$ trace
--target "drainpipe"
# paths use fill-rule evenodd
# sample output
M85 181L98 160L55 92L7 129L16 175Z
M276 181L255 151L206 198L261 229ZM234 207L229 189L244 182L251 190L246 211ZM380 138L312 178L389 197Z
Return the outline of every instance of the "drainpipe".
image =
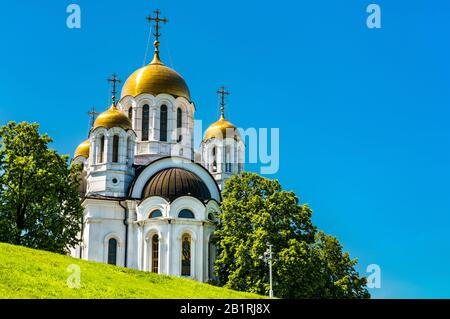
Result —
M124 210L124 218L123 223L125 227L125 250L124 263L124 267L127 267L127 263L128 247L128 209L127 207L122 205L122 201L119 200L119 204Z

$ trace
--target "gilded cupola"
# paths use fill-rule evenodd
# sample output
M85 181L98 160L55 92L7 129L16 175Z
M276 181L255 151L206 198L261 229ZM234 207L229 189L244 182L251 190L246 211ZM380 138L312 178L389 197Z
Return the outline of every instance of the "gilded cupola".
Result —
M89 156L90 142L89 140L86 140L80 144L76 149L74 154L74 158L79 157L77 156L82 156L86 158L90 157Z
M119 127L125 130L132 129L132 124L129 118L122 112L117 109L115 101L116 97L115 98L116 90L116 83L122 82L117 78L115 74L113 74L112 78L107 81L112 82L112 103L109 109L100 114L96 119L93 125L92 130L94 130L99 127L103 127L109 129L115 127Z
M225 95L230 94L224 90L226 89L222 86L218 92L221 96L221 115L220 119L209 126L205 133L204 137L204 141L214 138L218 139L229 138L235 138L240 139L239 133L235 125L225 119Z
M175 97L183 97L190 101L190 93L186 83L182 77L174 70L164 65L159 58L159 53L155 51L153 60L147 65L135 71L126 81L122 89L121 97L130 96L136 97L137 96L144 93L148 93L155 96L162 93L169 94Z
M99 127L104 127L108 129L115 127L119 127L125 130L132 129L132 125L129 119L123 112L119 111L114 103L110 107L110 108L99 115L95 121L92 129L95 129Z
M169 94L175 97L183 97L190 101L190 93L187 85L183 78L174 70L164 65L159 56L159 45L160 47L159 37L162 35L159 33L160 23L165 23L169 20L159 17L159 10L155 10L156 17L148 17L149 22L155 21L155 31L153 34L155 37L154 46L155 48L153 60L147 65L135 71L126 81L122 89L121 98L127 96L131 96L135 97L144 93L148 93L155 96L162 93Z

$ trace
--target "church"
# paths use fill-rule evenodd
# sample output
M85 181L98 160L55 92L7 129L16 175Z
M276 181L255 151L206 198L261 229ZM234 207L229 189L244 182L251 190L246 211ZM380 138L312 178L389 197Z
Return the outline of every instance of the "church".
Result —
M167 22L156 9L155 16L147 19L154 24L154 53L152 61L130 75L123 85L120 98L116 99L116 85L120 82L115 75L109 80L113 85L111 106L95 118L87 139L77 147L72 162L82 165L80 192L84 211L81 234L81 244L70 251L73 257L163 274L185 277L203 282L213 279L213 264L216 257L216 247L211 243L220 210L221 194L225 180L243 170L245 147L237 128L225 118L225 89L221 87L221 117L206 130L198 149L194 150L194 122L196 108L185 80L174 70L163 64L159 52L160 24Z

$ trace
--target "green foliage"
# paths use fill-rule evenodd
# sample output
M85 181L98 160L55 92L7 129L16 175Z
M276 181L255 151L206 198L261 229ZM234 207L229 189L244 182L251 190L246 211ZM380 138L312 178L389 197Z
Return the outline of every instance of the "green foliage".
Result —
M267 248L266 243L272 243L274 252L273 273L274 290L277 297L288 298L365 298L370 297L365 287L366 281L358 275L354 268L357 260L351 260L348 253L342 253L342 246L335 238L318 231L311 221L312 211L306 204L300 205L297 197L293 192L283 191L278 181L264 178L254 173L245 172L228 179L223 192L222 212L219 217L220 221L216 232L219 255L215 267L220 283L228 288L261 294L267 294L269 290L269 277L268 266L261 258Z
M79 178L79 167L68 168L68 156L60 156L56 151L49 149L47 145L53 141L47 134L40 135L37 124L9 122L6 126L0 127L0 241L62 253L67 252L68 248L75 245L77 241L76 236L80 229L80 223L83 211L81 205L78 192Z
M0 298L116 298L120 299L129 298L168 298L191 299L195 298L210 299L262 298L262 296L234 291L209 285L186 279L162 275L109 265L102 263L86 261L48 252L0 243ZM74 274L67 270L70 264L80 266L80 289L68 288L67 282L69 276Z

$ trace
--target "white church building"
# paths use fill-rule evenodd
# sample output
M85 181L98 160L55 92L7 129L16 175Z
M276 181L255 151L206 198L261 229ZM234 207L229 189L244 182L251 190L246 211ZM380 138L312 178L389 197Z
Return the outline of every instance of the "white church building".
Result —
M116 103L115 86L118 81L114 75L111 80L113 87L112 105L97 117L89 133L88 139L77 147L72 163L83 164L80 190L84 212L80 245L70 252L74 257L163 274L186 277L203 282L213 278L213 264L217 250L211 242L220 209L221 193L225 180L243 170L245 146L235 126L224 118L224 97L226 93L222 88L221 118L207 129L197 153L193 146L195 106L186 83L176 71L164 65L159 56L159 23L166 21L159 17L159 11L155 11L156 33L154 57L151 63L135 71L124 83L120 98Z

